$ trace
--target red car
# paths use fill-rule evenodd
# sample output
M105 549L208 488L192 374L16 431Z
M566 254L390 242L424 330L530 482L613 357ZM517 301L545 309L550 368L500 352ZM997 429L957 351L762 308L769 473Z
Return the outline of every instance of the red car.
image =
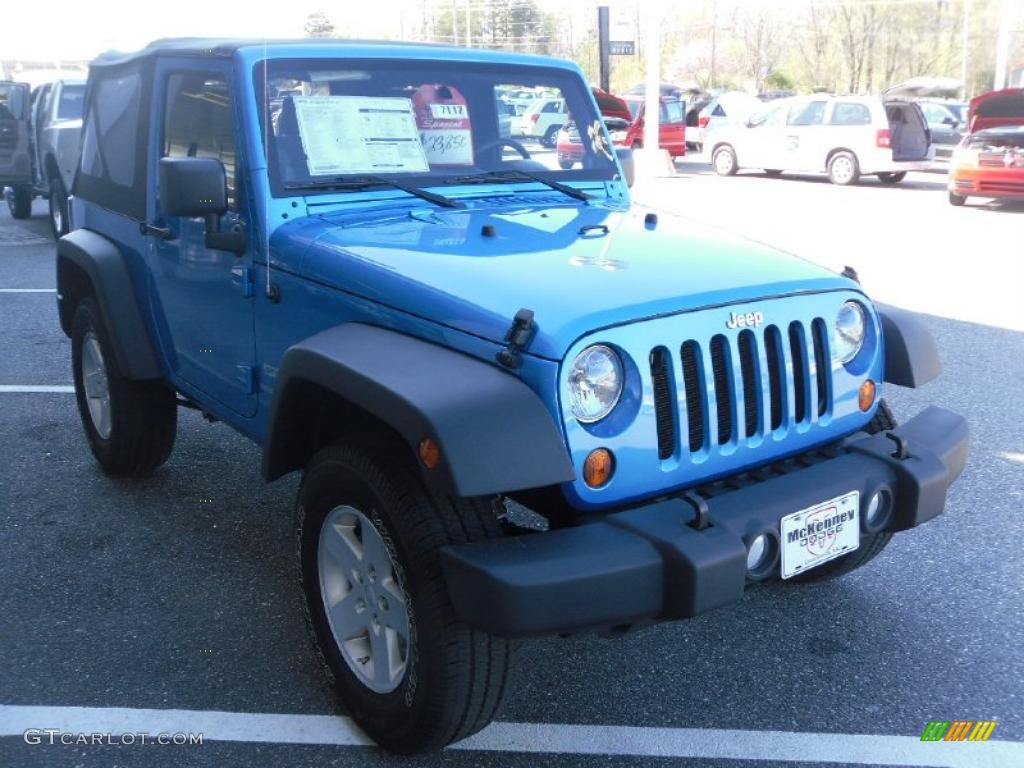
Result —
M616 134L625 131L634 118L626 101L596 87L591 87L601 115L612 136L613 144L620 146L630 146L624 142L616 140ZM556 151L558 163L562 169L567 170L582 159L584 153L578 130L574 123L570 122L558 132L556 142Z
M685 102L677 98L665 96L660 96L659 130L659 144L661 148L667 150L672 158L684 156L686 150L685 129ZM642 147L644 122L644 95L630 95L626 99L633 121L623 142L624 145L635 149Z
M1008 198L1024 198L1024 88L1012 88L987 93L973 99L970 103L968 117L969 130L952 155L948 187L949 203L961 207L969 196Z

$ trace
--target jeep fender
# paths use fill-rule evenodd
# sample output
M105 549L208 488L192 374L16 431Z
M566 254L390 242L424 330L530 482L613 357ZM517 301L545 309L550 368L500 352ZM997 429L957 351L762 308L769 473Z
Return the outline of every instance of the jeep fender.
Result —
M263 459L263 473L268 482L303 466L309 458L294 430L308 428L294 419L304 385L312 383L340 396L343 400L390 426L409 446L414 457L422 440L431 438L440 446L441 462L435 469L420 468L429 486L436 491L459 496L476 496L571 482L575 473L558 429L539 397L522 381L491 364L423 340L373 326L353 323L330 328L287 349L278 372Z
M916 388L936 378L942 372L942 365L934 338L921 321L912 313L890 306L876 305L882 325L885 351L885 381L895 385Z
M124 258L116 245L106 238L90 230L78 229L62 237L57 244L57 275L58 309L61 326L66 335L70 336L74 313L78 303L85 295L92 294L95 298L104 322L108 330L119 369L126 378L139 380L160 378L162 374Z

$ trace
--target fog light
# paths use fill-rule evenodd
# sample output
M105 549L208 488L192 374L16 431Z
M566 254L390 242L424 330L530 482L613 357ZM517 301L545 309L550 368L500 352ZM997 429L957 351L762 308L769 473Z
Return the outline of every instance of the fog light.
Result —
M748 549L747 558L747 567L749 572L754 572L760 569L765 563L770 551L770 543L766 534L760 534L753 539Z
M861 384L859 391L858 403L861 410L866 412L872 407L875 401L876 393L876 385L872 380L868 379Z
M869 527L874 527L881 523L887 514L889 507L889 497L887 492L883 490L878 490L869 499L865 513L866 521Z
M603 448L598 448L591 452L587 457L584 464L584 481L590 488L597 488L606 484L610 479L614 470L614 460L610 450Z

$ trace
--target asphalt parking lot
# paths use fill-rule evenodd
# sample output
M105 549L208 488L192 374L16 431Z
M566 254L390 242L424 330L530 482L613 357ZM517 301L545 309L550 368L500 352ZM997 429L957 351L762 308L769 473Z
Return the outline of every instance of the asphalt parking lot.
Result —
M41 200L27 223L0 214L0 467L0 766L409 766L888 765L1024 766L1024 558L1018 537L1024 500L1024 352L1022 206L979 202L958 210L946 204L941 175L914 174L900 187L834 187L821 180L747 174L723 180L699 163L683 161L677 176L654 181L636 192L657 205L834 266L853 265L872 296L918 311L937 338L945 366L943 377L918 391L889 389L885 395L900 418L933 403L965 414L972 428L972 458L949 498L946 514L920 529L899 536L870 566L842 580L817 586L772 585L750 590L739 604L684 623L657 626L626 637L525 641L501 721L457 750L413 760L397 760L363 745L344 719L314 716L343 715L314 659L304 628L293 562L292 508L296 479L262 484L258 449L226 428L183 410L170 462L145 482L110 479L99 471L87 449L73 401L68 343L57 325L52 245ZM27 746L20 734L27 727L61 727L102 731L157 722L208 735L203 746ZM997 720L991 742L983 744L922 743L918 739L929 720ZM251 718L246 713L300 717Z

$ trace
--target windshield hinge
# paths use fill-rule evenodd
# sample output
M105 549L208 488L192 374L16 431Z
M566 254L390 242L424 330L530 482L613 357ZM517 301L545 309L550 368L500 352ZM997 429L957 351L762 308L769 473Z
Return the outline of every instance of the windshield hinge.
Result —
M536 330L533 311L522 307L516 314L512 325L504 338L506 348L497 353L496 358L499 363L508 369L518 369L522 363L521 354L531 342Z

